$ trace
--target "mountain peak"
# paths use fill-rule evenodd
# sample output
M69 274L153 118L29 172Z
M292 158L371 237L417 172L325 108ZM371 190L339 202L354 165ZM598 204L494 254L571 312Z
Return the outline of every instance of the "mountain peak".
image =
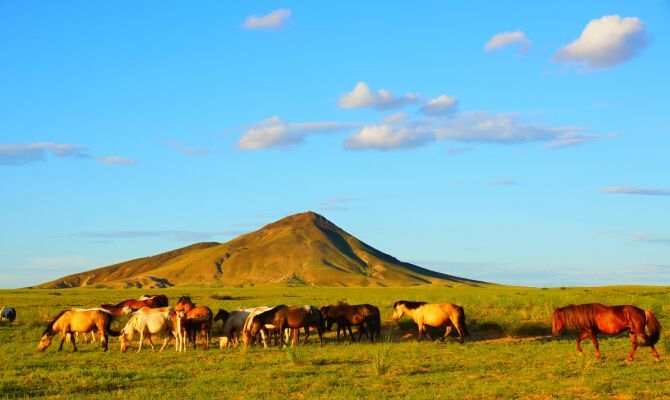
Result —
M440 273L403 262L368 245L346 232L318 213L308 211L285 217L267 225L257 231L246 234L222 244L210 243L197 244L162 254L129 261L68 276L40 286L45 287L99 286L118 287L145 287L202 284L249 286L262 284L273 285L349 286L406 286L426 284L475 284L479 282Z

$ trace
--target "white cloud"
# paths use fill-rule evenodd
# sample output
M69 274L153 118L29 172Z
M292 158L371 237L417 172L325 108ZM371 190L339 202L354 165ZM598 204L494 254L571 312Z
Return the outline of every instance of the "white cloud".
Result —
M379 110L385 110L399 108L412 103L417 103L419 96L415 93L408 93L397 98L392 92L385 89L380 89L375 93L371 91L368 85L364 82L358 82L355 86L352 91L345 94L340 97L339 102L340 107L348 109L361 108L371 108Z
M288 123L284 121L278 116L273 116L256 124L248 129L238 141L238 147L243 150L255 150L264 148L283 147L289 146L303 141L306 135L312 133L322 133L340 131L353 125L340 122L316 122Z
M206 154L210 151L205 148L191 147L187 146L181 142L176 140L168 140L167 143L169 147L180 153L188 155L201 155Z
M403 112L396 112L398 113L391 114L383 118L383 122L389 124L393 124L401 122L407 119L407 114Z
M670 196L670 190L654 188L655 189L646 189L634 187L622 186L612 186L600 190L605 193L624 194L642 195L651 196Z
M284 26L286 22L292 13L290 9L277 9L268 14L259 16L257 15L251 15L243 22L243 27L247 29L278 29Z
M456 97L443 94L436 98L428 100L419 110L422 113L430 116L439 115L443 115L452 112L458 104L458 100Z
M664 237L660 237L651 233L643 232L641 233L637 233L633 235L635 241L640 242L655 244L670 245L670 238Z
M522 121L516 114L506 113L490 113L482 111L460 113L439 123L435 128L435 134L438 139L466 142L476 142L510 144L533 142L548 142L548 147L552 148L578 144L599 138L595 135L581 133L586 128L569 126L557 127L550 127L535 123Z
M560 49L553 59L557 61L580 64L592 69L609 67L626 61L634 57L647 45L648 41L644 23L638 18L634 17L622 18L618 15L611 15L592 20L587 25L578 39Z
M524 54L528 51L532 43L520 29L515 31L510 31L496 34L485 44L484 49L486 52L513 45L517 45L519 48L519 53Z
M352 150L363 150L370 149L383 150L406 149L418 147L434 139L429 131L419 125L409 124L380 124L376 125L365 126L359 131L349 136L344 143L345 148Z
M417 147L435 140L442 140L469 143L483 143L516 144L534 142L545 142L547 148L556 148L579 144L584 142L598 139L598 135L583 133L586 128L566 126L551 127L536 123L523 121L517 114L505 113L490 113L483 111L459 113L449 117L435 117L425 118L413 121L403 121L394 124L386 123L365 126L359 131L349 136L344 143L345 148L356 150L373 149L382 150L405 149Z
M20 144L0 144L0 165L21 165L33 162L43 161L47 152L51 153L54 156L60 157L83 158L90 158L85 152L88 148L81 146L48 142L36 142L38 143Z
M122 157L111 156L107 156L105 157L97 157L95 158L98 162L109 165L131 165L136 164L137 161L135 159Z

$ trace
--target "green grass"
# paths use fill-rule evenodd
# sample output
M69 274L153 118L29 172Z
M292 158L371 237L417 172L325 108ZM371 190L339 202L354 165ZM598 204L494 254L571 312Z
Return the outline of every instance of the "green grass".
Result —
M634 362L629 365L623 362L631 346L625 336L601 340L602 360L593 360L593 347L587 341L584 358L577 356L573 336L551 339L549 319L553 307L564 304L597 301L610 304L634 304L654 311L663 326L670 327L670 287L635 287L530 289L509 287L461 288L257 288L174 288L159 290L170 297L171 305L181 294L190 294L196 303L226 310L256 305L305 304L323 305L340 301L376 304L382 311L382 318L387 321L392 314L391 303L400 299L458 303L464 306L473 339L461 345L452 340L444 342L416 342L416 337L403 341L402 336L415 330L415 326L404 318L399 325L384 321L382 344L334 342L334 332L329 333L323 348L319 348L315 334L308 345L299 349L260 348L219 350L217 341L221 328L221 322L216 324L211 349L175 353L173 345L165 352L119 353L118 339L112 338L109 353L102 353L98 344L80 345L78 353L72 353L68 344L60 354L55 344L44 353L35 352L40 334L47 320L63 308L90 307L141 295L152 290L121 289L0 290L0 304L17 307L18 318L14 325L0 324L0 397L91 398L405 398L448 398L471 399L510 398L618 398L645 399L670 398L670 364L664 355L670 351L670 342L664 334L657 348L662 352L662 362L654 362L648 349L640 346Z

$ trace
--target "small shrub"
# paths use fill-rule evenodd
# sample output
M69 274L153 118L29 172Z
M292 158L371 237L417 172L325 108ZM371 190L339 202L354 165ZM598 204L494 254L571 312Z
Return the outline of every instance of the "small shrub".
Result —
M373 368L375 372L378 376L382 376L387 374L390 368L391 362L390 358L391 342L392 344L391 335L391 331L389 328L386 338L380 340L380 342L376 345L373 362Z
M301 348L296 346L297 347L287 347L285 351L286 351L286 355L288 360L292 362L293 364L299 366L304 365L307 363L304 359Z
M217 300L233 300L233 297L228 295L223 295L215 294L210 296L210 299Z

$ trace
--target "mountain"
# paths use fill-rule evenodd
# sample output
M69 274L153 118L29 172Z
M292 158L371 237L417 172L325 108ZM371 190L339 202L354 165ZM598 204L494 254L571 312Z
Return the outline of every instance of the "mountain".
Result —
M481 282L435 272L415 265L403 262L366 244L344 231L322 216L313 212L305 212L287 217L225 243L206 242L196 244L157 255L133 260L68 276L40 285L40 287L69 287L92 286L117 287L164 287L178 285L208 285L215 284L228 286L279 285L343 286L407 286L425 284L477 284Z

